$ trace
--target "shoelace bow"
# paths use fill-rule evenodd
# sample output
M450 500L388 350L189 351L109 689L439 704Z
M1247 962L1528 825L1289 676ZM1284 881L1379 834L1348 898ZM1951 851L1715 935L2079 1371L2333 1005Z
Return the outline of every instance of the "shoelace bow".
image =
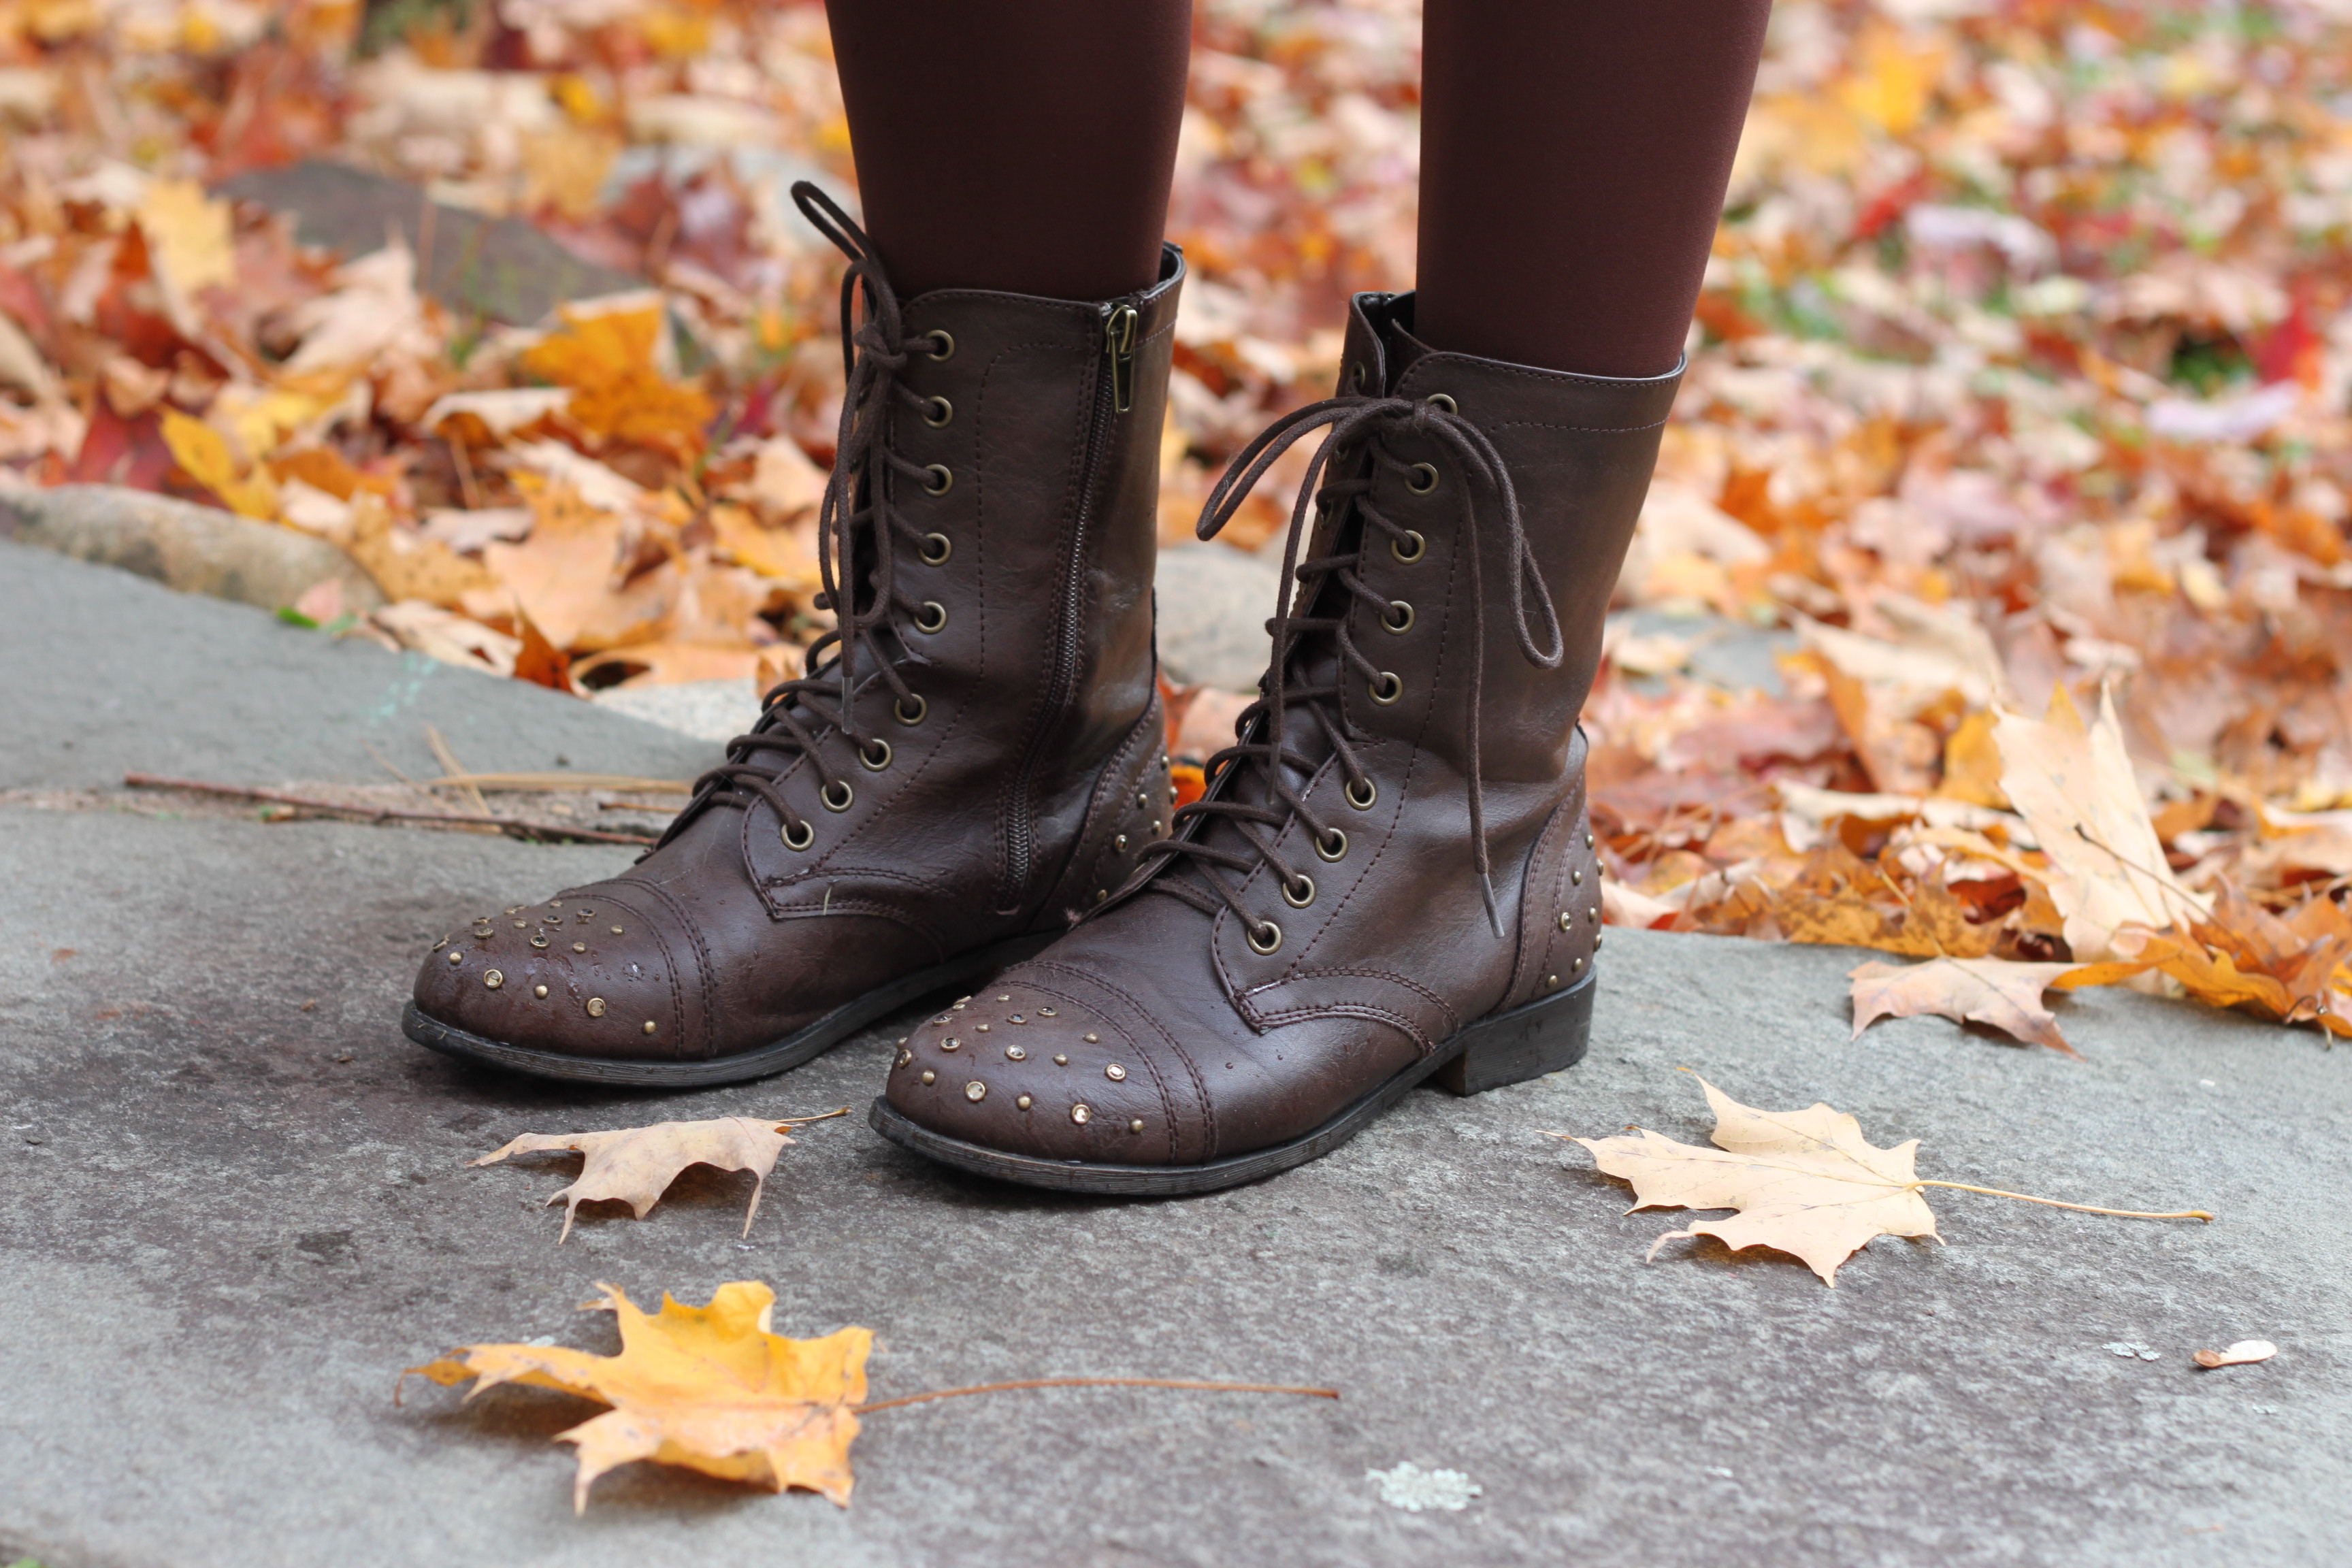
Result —
M791 188L800 212L849 258L841 289L840 310L846 378L834 467L821 506L817 528L821 588L814 605L836 611L836 626L810 645L801 677L781 682L766 693L756 726L728 742L727 761L697 779L693 796L662 837L665 844L706 807L767 801L779 815L787 841L804 847L814 829L791 805L779 785L797 760L805 759L818 780L821 799L853 798L847 780L836 777L819 742L827 732L839 733L864 757L888 744L856 722L856 701L861 685L878 679L899 714L922 704L898 667L908 652L898 626L920 606L901 590L895 569L898 543L911 541L919 550L924 532L897 508L895 480L925 481L930 470L896 453L886 435L893 404L921 411L928 401L898 379L918 349L903 334L898 301L863 229L824 192L804 180ZM856 307L861 293L866 305L862 323Z
M1383 438L1412 435L1432 439L1460 463L1465 482L1453 486L1462 550L1469 561L1472 655L1468 710L1469 806L1474 867L1489 924L1497 939L1505 935L1492 884L1484 818L1481 744L1485 608L1478 492L1494 495L1508 546L1509 595L1520 652L1538 668L1557 668L1565 652L1559 622L1531 549L1507 466L1484 431L1467 418L1432 403L1404 397L1345 395L1300 408L1267 426L1229 467L1207 501L1196 532L1205 542L1220 532L1269 468L1292 446L1318 427L1330 429L1299 486L1286 542L1280 601L1268 626L1274 651L1263 693L1236 721L1237 742L1208 760L1209 795L1173 815L1174 837L1145 846L1139 882L1181 860L1194 863L1213 894L1175 877L1158 877L1152 887L1213 916L1221 900L1255 934L1262 924L1216 868L1246 875L1265 863L1291 891L1308 879L1280 853L1276 841L1297 820L1319 847L1345 838L1290 782L1290 770L1311 778L1317 763L1284 744L1289 710L1301 705L1312 714L1354 798L1374 792L1339 700L1349 671L1375 683L1383 672L1356 647L1348 626L1349 601L1324 616L1305 615L1333 581L1353 600L1387 614L1391 606L1360 574L1367 552L1378 543L1402 544L1413 532L1383 514L1370 498L1379 471L1410 476L1417 467L1390 454ZM1346 537L1336 510L1352 503L1360 524L1354 548L1298 562L1311 516L1335 512L1334 546ZM1338 673L1330 684L1296 685L1295 675L1327 644L1338 653ZM1255 855L1204 841L1214 821L1229 822ZM1353 475L1326 479L1362 443L1371 461Z

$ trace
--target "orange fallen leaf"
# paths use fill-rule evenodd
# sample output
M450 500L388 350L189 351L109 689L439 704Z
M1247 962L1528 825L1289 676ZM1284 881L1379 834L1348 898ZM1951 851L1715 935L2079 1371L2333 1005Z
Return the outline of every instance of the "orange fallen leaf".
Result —
M814 1340L792 1340L770 1331L774 1293L764 1282L737 1281L720 1285L707 1308L684 1307L666 1293L657 1315L644 1314L614 1285L583 1310L611 1310L618 1320L623 1351L611 1358L558 1346L475 1344L410 1370L446 1387L475 1378L472 1393L509 1382L552 1388L604 1402L612 1409L556 1436L578 1447L574 1511L583 1511L590 1487L603 1474L634 1460L649 1459L782 1491L793 1486L819 1493L846 1508L854 1482L847 1452L860 1427L853 1407L864 1402L872 1331L854 1326Z
M1932 1015L1988 1025L2025 1041L2045 1045L2071 1055L2077 1055L2063 1037L2054 1016L2041 1005L2042 994L2084 966L2063 963L2028 963L1984 957L1946 957L1907 966L1869 962L1851 971L1855 1037L1880 1017Z
M593 629L601 643L607 635L617 638L659 616L623 604L617 580L625 523L621 518L586 503L570 488L557 485L530 498L537 519L528 537L520 543L490 542L482 552L489 573L556 647L575 648Z
M1772 902L1771 911L1786 940L1795 942L1864 946L1911 956L1978 958L1991 953L2000 936L1999 924L1970 921L1967 907L1940 879L1921 881L1906 895L1882 876L1874 877L1875 889L1861 879L1824 895L1808 893L1800 882L1782 891Z
M570 678L570 663L562 651L554 647L527 615L518 612L517 621L521 645L516 658L514 678L574 695L577 691Z
M718 548L741 565L801 594L814 594L822 585L813 526L764 527L745 507L722 505L712 508L709 517Z
M2153 969L2173 978L2190 995L2210 1006L2244 1008L2284 1024L2315 1022L2333 1035L2352 1037L2352 1015L2343 1011L2336 993L2352 962L2352 918L2326 895L2314 897L2286 920L2264 910L2224 879L2210 917L2191 921L2187 934L2126 927L2114 937L2116 958L2069 975L2059 984L2069 989L2111 984Z
M715 410L709 397L695 386L667 380L655 363L659 336L667 322L662 306L656 302L640 309L590 312L566 308L561 314L563 327L527 351L519 359L523 372L574 392L567 414L580 426L598 435L625 441L683 450L698 449Z
M546 1200L548 1205L563 1200L568 1210L559 1246L566 1238L583 1202L614 1200L629 1203L636 1218L644 1219L681 1172L697 1163L727 1171L751 1171L756 1177L742 1231L748 1236L769 1175L782 1148L794 1141L783 1133L784 1127L817 1118L772 1120L727 1117L699 1121L672 1121L608 1131L555 1135L524 1134L469 1163L478 1166L501 1162L512 1155L559 1151L579 1152L586 1156L579 1177Z
M1942 1239L1919 1190L1937 1185L2079 1211L2139 1218L2213 1218L2201 1209L2161 1214L2096 1207L1920 1176L1914 1172L1917 1139L1886 1149L1869 1144L1854 1118L1819 1102L1801 1111L1772 1114L1740 1104L1701 1079L1700 1082L1717 1118L1711 1150L1686 1144L1643 1129L1639 1135L1586 1139L1555 1131L1545 1135L1583 1145L1601 1172L1633 1184L1637 1210L1657 1206L1739 1210L1736 1219L1701 1222L1658 1237L1648 1256L1671 1240L1711 1235L1737 1251L1763 1246L1796 1256L1833 1289L1837 1268L1879 1235Z

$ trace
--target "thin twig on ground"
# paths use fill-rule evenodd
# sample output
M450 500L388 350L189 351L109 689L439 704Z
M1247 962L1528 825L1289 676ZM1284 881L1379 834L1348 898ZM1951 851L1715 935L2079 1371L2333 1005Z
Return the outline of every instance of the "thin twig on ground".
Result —
M286 805L299 810L374 823L409 822L450 826L488 827L527 841L569 840L649 847L657 841L653 836L603 831L565 825L502 817L486 814L423 812L347 805L270 790L133 773L124 775L125 787L136 789L171 790Z

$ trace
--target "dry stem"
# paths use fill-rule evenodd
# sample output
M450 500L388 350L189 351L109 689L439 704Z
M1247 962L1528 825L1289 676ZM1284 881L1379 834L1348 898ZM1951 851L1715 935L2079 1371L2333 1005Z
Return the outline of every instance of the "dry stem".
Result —
M1337 1390L1315 1387L1169 1379L1107 1377L1103 1378L1076 1377L1011 1381L929 1392L853 1407L853 1413L862 1415L887 1409L961 1395L1052 1387L1147 1387L1244 1393L1285 1394L1337 1399L1341 1396Z

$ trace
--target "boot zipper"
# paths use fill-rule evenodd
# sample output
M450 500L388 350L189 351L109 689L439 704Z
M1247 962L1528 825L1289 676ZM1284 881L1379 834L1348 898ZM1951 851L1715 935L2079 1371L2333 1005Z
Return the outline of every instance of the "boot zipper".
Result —
M1076 681L1079 658L1088 534L1105 454L1118 417L1132 411L1139 311L1132 302L1122 300L1105 305L1101 319L1105 362L1086 446L1079 504L1067 551L1054 671L1038 731L1033 735L1008 803L1005 879L999 912L1013 913L1026 895L1034 860L1034 778L1044 759L1046 742L1066 707Z
M1104 324L1106 350L1113 389L1115 412L1122 415L1132 411L1136 340L1139 325L1139 311L1131 304L1120 303L1110 309Z

